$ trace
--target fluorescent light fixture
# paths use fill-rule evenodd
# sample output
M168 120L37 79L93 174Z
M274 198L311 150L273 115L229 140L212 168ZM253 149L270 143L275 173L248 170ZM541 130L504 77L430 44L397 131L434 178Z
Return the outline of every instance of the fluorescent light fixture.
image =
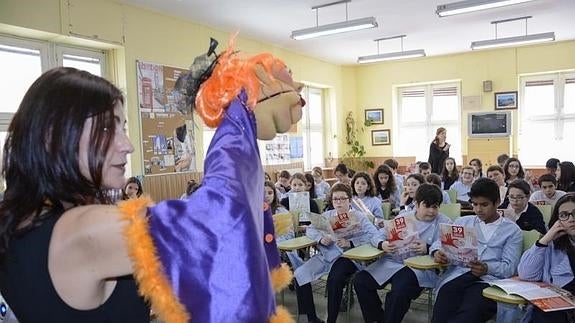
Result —
M387 53L358 57L357 63L362 64L384 61L393 60L405 59L409 58L424 57L426 56L425 52L422 48L418 50L403 51L399 52Z
M318 26L310 28L293 31L291 37L296 40L300 40L313 38L328 35L347 32L371 28L374 28L378 26L376 19L373 17L367 17L358 19L345 21L326 25Z
M455 15L495 8L528 2L534 0L467 0L458 2L441 5L437 6L436 14L440 17Z
M518 46L549 41L555 41L555 36L554 32L548 32L546 33L535 34L519 36L479 41L475 41L471 43L471 49L475 50L478 49L483 49L501 47L514 46Z

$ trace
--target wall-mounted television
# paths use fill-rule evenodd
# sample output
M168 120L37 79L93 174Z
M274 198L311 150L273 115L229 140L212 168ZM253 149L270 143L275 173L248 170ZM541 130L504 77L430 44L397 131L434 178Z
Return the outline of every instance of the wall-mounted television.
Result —
M511 132L511 111L498 111L494 112L468 113L468 135L470 138L500 137L510 136Z

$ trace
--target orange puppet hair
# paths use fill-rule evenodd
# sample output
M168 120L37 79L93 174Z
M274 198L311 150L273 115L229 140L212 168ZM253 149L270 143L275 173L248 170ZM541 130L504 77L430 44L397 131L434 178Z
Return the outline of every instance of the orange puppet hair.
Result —
M260 64L265 70L271 80L275 80L272 74L273 67L286 67L283 62L269 53L260 54L247 59L238 58L238 53L233 51L233 40L232 38L227 50L218 56L217 63L210 77L201 85L196 98L195 103L196 110L207 126L212 127L217 127L221 121L224 111L237 96L243 88L246 92L248 99L247 104L249 108L253 110L257 103L260 94L261 82L257 76L255 70L256 65Z

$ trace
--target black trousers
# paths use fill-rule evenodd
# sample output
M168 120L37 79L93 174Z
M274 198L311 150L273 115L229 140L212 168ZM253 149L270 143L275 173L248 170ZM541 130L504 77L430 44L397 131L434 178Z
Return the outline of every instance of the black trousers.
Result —
M306 314L308 318L308 321L313 321L317 319L317 316L313 297L313 293L311 283L308 283L301 286L297 284L296 280L295 286L296 290L296 294L299 314Z
M416 275L410 268L404 267L393 275L389 280L380 285L376 281L371 274L366 271L362 271L357 274L354 279L354 286L361 309L364 320L367 323L379 322L392 323L400 323L410 307L411 301L417 298L423 290L419 285ZM384 287L390 283L392 284L391 290L385 295L385 310L382 309L382 303L377 292L378 289L386 288Z
M482 296L482 290L491 285L480 282L480 278L476 277L470 271L458 277L447 283L439 290L433 312L432 323L467 323L484 322L495 316L497 309L497 303Z
M352 276L358 270L355 264L350 260L346 258L340 257L332 266L328 276L327 286L328 306L328 312L327 323L335 323L337 320L344 290L346 284Z

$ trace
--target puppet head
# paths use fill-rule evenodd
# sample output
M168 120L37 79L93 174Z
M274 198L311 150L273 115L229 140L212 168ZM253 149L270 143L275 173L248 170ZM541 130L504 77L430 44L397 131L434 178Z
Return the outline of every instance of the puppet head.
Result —
M293 81L290 71L282 61L270 54L261 54L246 59L240 58L238 53L233 51L232 45L225 51L219 55L211 55L215 49L213 39L208 53L200 56L203 59L194 60L189 72L181 76L186 82L180 82L175 86L188 96L187 101L191 107L196 109L199 115L209 127L217 127L230 103L235 100L242 89L246 91L248 98L245 106L254 111L257 122L257 139L268 140L274 138L277 133L283 133L289 130L292 124L296 123L301 119L302 113L301 109L305 104L299 93L304 85Z

